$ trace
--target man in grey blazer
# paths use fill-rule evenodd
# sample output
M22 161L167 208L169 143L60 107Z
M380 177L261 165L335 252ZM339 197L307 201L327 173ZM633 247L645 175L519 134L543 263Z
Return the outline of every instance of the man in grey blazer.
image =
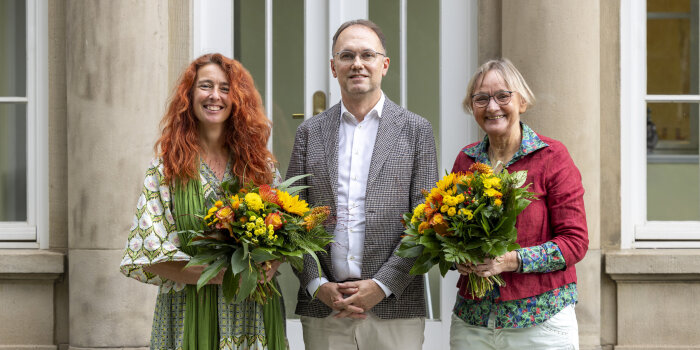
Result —
M303 174L313 174L295 184L310 185L301 195L312 205L328 205L331 209L331 218L325 227L335 235L335 242L328 247L328 254L319 254L322 270L320 274L314 261L306 256L304 271L297 271L300 283L296 313L301 315L306 349L422 349L425 309L423 276L409 275L413 261L393 255L403 235L402 215L424 200L421 190L433 187L437 179L436 149L431 125L428 121L390 101L381 91L381 81L388 71L390 61L386 54L383 34L377 25L367 20L344 22L333 37L333 49L330 67L340 86L341 102L302 123L297 131L287 177Z

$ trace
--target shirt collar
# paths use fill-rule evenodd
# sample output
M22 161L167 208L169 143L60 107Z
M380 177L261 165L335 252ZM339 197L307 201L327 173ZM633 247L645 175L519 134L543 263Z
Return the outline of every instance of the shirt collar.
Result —
M520 122L522 133L522 139L520 147L511 160L506 165L506 167L510 165L525 156L549 145L542 141L532 129L524 123ZM472 146L465 147L462 151L469 156L473 158L477 161L491 166L488 154L488 150L489 140L487 134L482 141Z
M386 99L383 90L380 99L364 118L370 117L375 114L377 118L381 119L384 105ZM341 102L341 106L340 113L341 117L348 115L348 119L352 120L356 123L358 123L356 118L350 114L344 104L341 98L340 104Z

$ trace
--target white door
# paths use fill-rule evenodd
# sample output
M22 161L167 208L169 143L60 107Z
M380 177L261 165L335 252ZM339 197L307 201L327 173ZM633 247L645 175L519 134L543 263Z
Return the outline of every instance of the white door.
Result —
M382 89L393 101L423 116L433 124L439 155L440 173L450 169L459 150L467 144L477 140L477 127L461 106L469 77L476 67L476 0L233 0L194 0L194 29L193 56L215 51L237 58L252 74L273 124L273 134L270 144L283 176L286 171L296 129L301 122L339 101L340 94L337 82L330 73L331 43L334 32L344 21L360 18L369 18L381 27L386 37L386 49L391 61L388 75L383 80ZM448 349L451 308L455 300L457 275L452 272L443 279L435 269L426 279L427 312L424 349ZM287 335L292 349L303 349L302 328L294 309L299 283L286 263L280 279L287 315Z

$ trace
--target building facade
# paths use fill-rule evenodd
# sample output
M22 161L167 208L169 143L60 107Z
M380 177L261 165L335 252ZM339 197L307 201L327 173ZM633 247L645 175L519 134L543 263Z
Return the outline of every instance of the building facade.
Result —
M590 243L586 257L577 265L579 302L576 308L582 349L700 349L700 328L694 318L700 309L700 205L698 150L700 87L700 7L697 0L594 0L590 1L512 0L293 0L169 0L137 1L79 0L10 0L0 3L0 191L0 349L48 349L147 348L157 288L122 277L118 268L145 169L152 156L162 114L180 71L198 54L215 50L237 58L251 71L274 125L270 146L285 171L297 124L338 101L338 86L329 74L330 37L343 20L368 17L385 29L391 66L382 88L390 99L428 118L434 127L441 169L449 169L459 149L483 136L461 107L467 82L478 64L492 57L508 57L521 70L538 100L521 118L537 132L564 142L583 176ZM425 349L448 349L450 311L456 291L454 273L443 279L431 271ZM281 277L289 310L294 306L295 279L286 266ZM301 326L288 309L288 335L293 350L301 345Z

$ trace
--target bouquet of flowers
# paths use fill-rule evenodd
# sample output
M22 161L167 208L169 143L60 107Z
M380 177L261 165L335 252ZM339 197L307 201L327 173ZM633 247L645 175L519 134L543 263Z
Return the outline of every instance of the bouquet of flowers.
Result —
M328 207L309 208L307 203L293 195L308 186L288 187L295 181L308 175L302 175L289 179L276 188L264 185L258 187L251 184L243 186L236 180L222 183L224 197L217 200L201 218L202 228L198 231L183 231L179 233L182 245L192 257L187 266L207 265L197 283L198 290L224 269L222 288L224 297L230 302L234 300L238 303L246 299L265 304L273 293L275 297L280 295L274 283L264 278L266 269L272 260L283 259L299 270L303 270L303 255L308 254L315 259L321 270L315 251L323 251L324 247L332 241L332 236L327 233L322 224L327 218L330 212Z
M405 234L396 255L408 258L417 258L410 272L414 274L422 274L428 272L432 266L438 264L443 277L453 264L468 263L482 263L485 258L494 258L521 247L516 243L517 233L515 226L517 216L524 210L535 197L534 193L528 191L528 186L523 187L527 176L527 171L519 171L511 173L504 169L496 174L487 164L474 163L466 173L450 173L437 182L435 187L428 192L424 191L426 202L415 207L412 213L404 214ZM474 297L482 298L486 292L492 290L494 284L505 285L501 276L480 277L470 273L468 280L468 289Z

